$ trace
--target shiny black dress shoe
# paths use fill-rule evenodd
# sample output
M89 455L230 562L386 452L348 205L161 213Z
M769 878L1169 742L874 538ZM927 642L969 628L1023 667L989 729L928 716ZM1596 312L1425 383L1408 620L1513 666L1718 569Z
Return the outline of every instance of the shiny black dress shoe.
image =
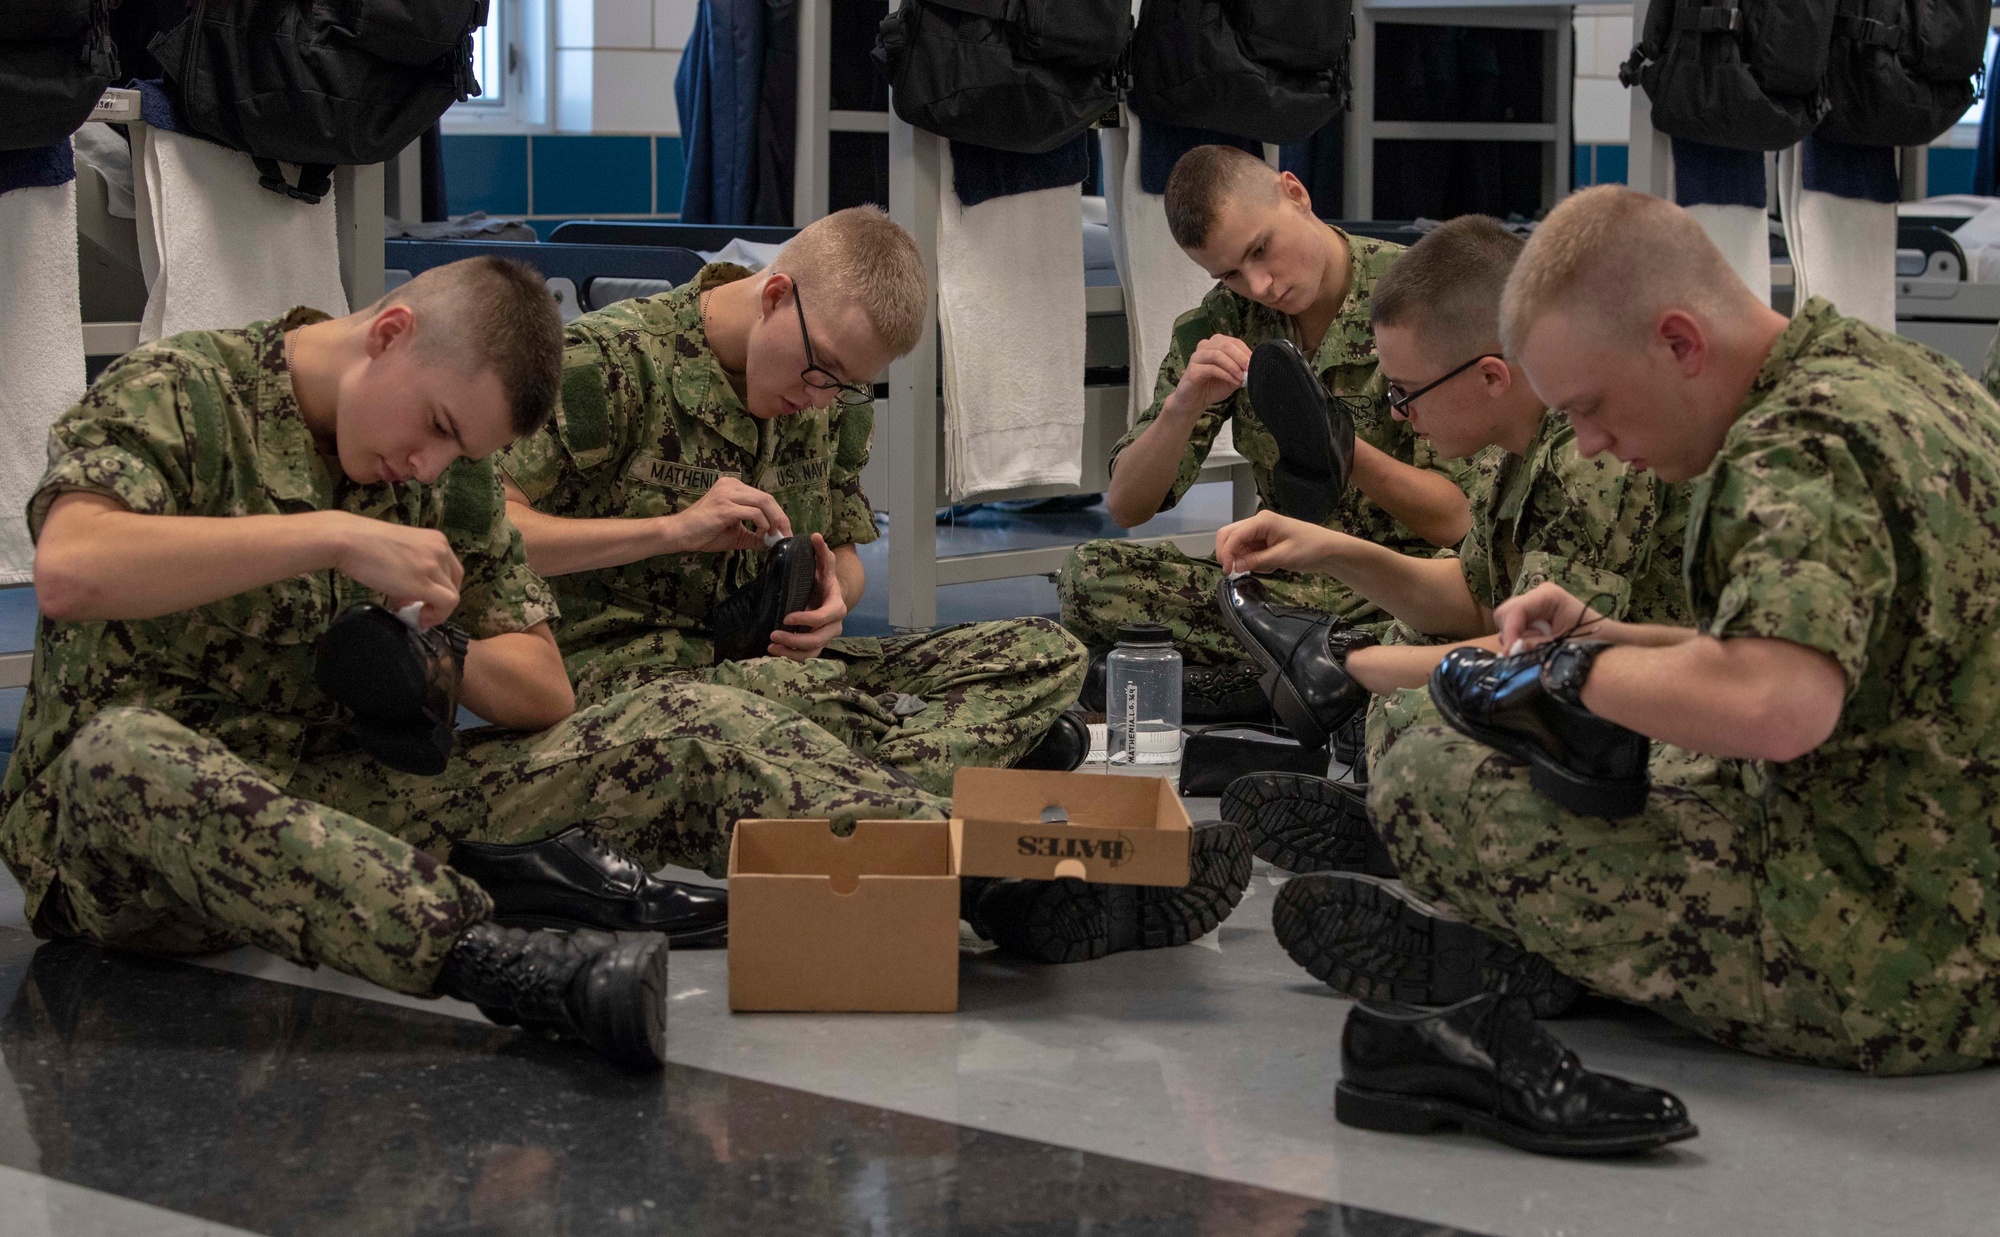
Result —
M1258 346L1252 353L1246 385L1252 409L1277 442L1279 459L1273 475L1275 506L1280 513L1316 524L1325 522L1349 482L1354 452L1354 425L1344 403L1330 399L1306 359L1289 340L1272 340Z
M771 633L782 626L784 617L811 606L816 578L816 554L808 534L781 539L770 551L764 567L757 577L717 603L709 613L708 626L713 638L717 661L740 661L766 656Z
M1349 652L1376 644L1374 637L1325 612L1272 602L1262 582L1253 577L1223 578L1218 587L1218 604L1227 626L1266 671L1261 684L1279 718L1304 747L1325 747L1333 734L1366 705L1370 693L1348 676L1343 663Z
M1330 768L1327 750L1304 748L1282 727L1259 723L1226 723L1202 727L1188 733L1183 751L1179 791L1186 797L1222 795L1235 780L1253 773L1276 772L1323 774Z
M1047 881L1012 879L996 881L982 892L968 919L976 932L1014 954L1046 963L1082 962L1122 951L1182 946L1213 931L1238 905L1251 876L1250 840L1240 827L1219 821L1199 821L1193 827L1190 882L1185 888L1103 884L1071 879Z
M637 863L600 843L586 827L578 826L536 843L510 844L459 841L451 847L447 863L479 884L494 899L496 920L510 925L662 933L677 946L721 945L727 940L728 902L726 889L675 882L655 877Z
M1582 681L1575 668L1606 646L1602 642L1556 641L1507 658L1478 648L1456 648L1430 674L1429 693L1446 721L1458 731L1529 766L1533 788L1571 812L1613 819L1642 812L1648 792L1650 743L1644 736L1594 715L1577 700Z
M462 673L468 640L465 632L446 623L417 632L380 604L362 603L347 607L316 640L315 677L319 688L352 712L352 732L362 749L398 771L433 776L444 772L454 745Z
M1435 1012L1398 1006L1359 1005L1350 1011L1342 1036L1342 1078L1336 1089L1335 1115L1342 1124L1369 1130L1418 1134L1456 1127L1535 1153L1569 1156L1600 1156L1638 1153L1698 1135L1681 1101L1666 1091L1585 1069L1575 1054L1536 1023L1525 1001L1488 993Z
M1483 993L1504 993L1525 999L1538 1017L1551 1017L1571 1007L1582 993L1580 987L1538 954L1525 951L1427 905L1397 881L1359 873L1325 872L1294 877L1280 889L1273 911L1273 931L1291 959L1340 994L1362 1000L1390 1000L1422 1005L1446 1005Z
M1247 723L1267 723L1275 717L1258 679L1261 671L1255 662L1246 661L1217 666L1188 665L1183 668L1182 720L1189 724ZM1086 712L1104 714L1106 663L1109 646L1092 646L1085 680L1076 703Z
M475 1004L492 1022L583 1041L623 1068L653 1071L664 1066L669 943L659 936L621 941L612 935L587 931L567 933L506 927L489 921L472 926L448 952L435 992Z
M1072 771L1079 767L1090 753L1090 735L1086 724L1074 711L1064 710L1030 750L1014 761L1012 768L1038 770Z
M1238 777L1222 794L1221 810L1224 820L1244 826L1250 834L1256 856L1287 872L1353 871L1394 878L1397 872L1369 819L1366 801L1367 787L1299 773L1267 772Z

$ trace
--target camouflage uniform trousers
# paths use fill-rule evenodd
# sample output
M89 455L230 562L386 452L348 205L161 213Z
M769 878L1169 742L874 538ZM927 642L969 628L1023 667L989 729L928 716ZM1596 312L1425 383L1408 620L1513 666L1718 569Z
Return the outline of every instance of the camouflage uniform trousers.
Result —
M440 862L456 839L528 843L583 823L651 869L674 863L722 874L733 822L743 817L940 818L948 802L865 760L788 709L725 688L669 681L612 698L535 734L491 728L466 732L445 773L433 778L397 773L356 750L307 757L282 787L248 759L156 710L114 707L88 721L58 760L58 886L44 903L59 902L48 928L143 952L191 955L249 942L303 965L325 964L401 992L429 994L447 951L465 928L491 915L491 902L478 886Z
M1949 1071L1985 1064L1882 1031L1907 1023L1908 1011L1870 1010L1840 995L1760 914L1762 805L1743 785L1743 764L1659 745L1651 762L1652 789L1643 813L1619 821L1570 814L1531 788L1526 767L1445 727L1424 724L1402 733L1374 771L1369 812L1406 885L1420 896L1453 910L1480 928L1547 957L1559 970L1602 994L1645 1006L1711 1039L1761 1055L1887 1074ZM1956 1011L1940 1011L1932 1046L1945 1040Z
M1251 657L1226 626L1216 603L1217 590L1224 573L1213 558L1191 558L1171 543L1139 545L1120 539L1101 539L1076 546L1057 575L1062 625L1089 646L1104 647L1114 644L1118 627L1131 622L1165 623L1187 665L1229 665ZM1333 613L1379 634L1388 618L1379 608L1329 576L1277 573L1260 577L1271 597L1279 602Z
M1076 699L1087 667L1087 650L1057 624L1043 617L956 625L933 632L886 638L842 638L831 641L820 657L803 662L771 656L689 670L616 650L587 664L578 677L580 698L663 677L735 689L793 710L868 761L902 773L932 794L950 796L954 770L961 766L1005 767L1026 753ZM597 668L607 662L618 668L608 673Z

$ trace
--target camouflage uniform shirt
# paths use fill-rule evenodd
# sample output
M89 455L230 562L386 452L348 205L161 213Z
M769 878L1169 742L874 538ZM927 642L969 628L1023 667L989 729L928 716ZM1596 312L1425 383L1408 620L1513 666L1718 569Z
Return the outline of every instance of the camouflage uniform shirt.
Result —
M105 494L140 514L220 517L336 510L444 532L464 568L460 602L451 619L477 638L525 630L555 614L546 586L528 568L491 463L459 462L433 487L358 486L318 450L300 414L284 358L284 331L326 318L315 310L294 310L284 318L236 330L188 332L140 348L114 363L49 432L50 465L27 509L30 531L38 536L54 499L71 490ZM22 883L31 918L48 887L55 820L46 773L80 728L99 712L118 705L150 708L219 741L282 786L304 756L350 744L342 711L314 685L313 641L347 604L386 600L334 571L288 579L197 608L147 621L38 622L32 681L0 800L0 854Z
M1910 1040L1984 1059L2000 1047L2000 833L2000 527L2000 409L1956 363L1930 349L1848 318L1815 297L1777 341L1710 469L1693 485L1687 566L1691 597L1706 631L1718 637L1776 637L1821 651L1839 663L1848 695L1836 729L1822 745L1790 763L1746 765L1748 788L1764 800L1759 907L1766 929L1785 939L1843 999L1850 1034L1862 1045ZM1959 1011L1946 1030L1915 1011Z
M872 407L813 409L765 420L749 414L705 340L699 293L750 275L743 267L712 263L691 281L660 296L628 300L582 316L567 327L561 407L549 426L503 452L499 465L536 508L581 519L638 518L672 515L693 505L723 476L736 477L773 495L787 513L795 534L822 533L829 546L867 543L877 536L870 506L858 483L872 436ZM556 576L551 582L561 606L560 641L573 670L599 652L651 634L661 661L690 668L714 662L706 621L711 606L763 569L765 550L725 553L693 552L646 557L625 566Z
M1431 449L1407 424L1393 419L1383 399L1371 319L1374 284L1404 249L1392 243L1341 233L1353 252L1348 297L1308 361L1324 387L1334 397L1345 397L1358 437L1401 461L1439 470L1464 484L1464 468L1437 460ZM1294 320L1282 312L1253 302L1217 284L1197 307L1178 318L1156 382L1154 401L1113 449L1110 467L1115 471L1120 453L1147 430L1181 380L1199 343L1217 334L1236 337L1252 348L1279 337L1300 344ZM1223 424L1230 423L1235 450L1249 461L1262 508L1277 510L1272 476L1279 457L1276 442L1252 410L1247 389L1241 388L1201 413L1192 430L1179 473L1161 503L1161 511L1176 506L1197 477ZM1431 546L1351 486L1336 502L1325 524L1393 549L1429 553Z
M1692 621L1681 574L1687 488L1663 483L1649 473L1634 473L1608 457L1584 458L1577 453L1572 429L1564 417L1545 415L1524 456L1496 451L1481 460L1492 474L1471 488L1472 527L1457 553L1473 599L1490 611L1511 596L1552 580L1612 618L1687 626Z

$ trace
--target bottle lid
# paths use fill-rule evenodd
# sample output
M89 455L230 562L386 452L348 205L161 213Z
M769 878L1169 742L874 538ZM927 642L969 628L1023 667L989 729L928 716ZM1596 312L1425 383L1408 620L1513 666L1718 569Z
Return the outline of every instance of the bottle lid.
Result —
M1147 622L1122 624L1117 630L1117 643L1123 645L1163 645L1171 643L1171 630L1163 624Z

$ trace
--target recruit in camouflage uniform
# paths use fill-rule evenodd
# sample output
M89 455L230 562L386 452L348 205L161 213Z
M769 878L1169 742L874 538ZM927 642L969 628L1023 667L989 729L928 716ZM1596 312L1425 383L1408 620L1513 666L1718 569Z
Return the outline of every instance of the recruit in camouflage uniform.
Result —
M1045 618L979 623L895 638L838 638L811 662L772 657L717 664L706 621L712 606L761 571L769 554L761 550L663 554L618 567L557 576L551 580L562 610L556 633L581 701L672 675L739 688L799 711L875 761L904 772L931 791L946 795L959 765L1003 765L1024 754L1075 698L1084 670L1084 650ZM700 292L750 275L742 266L711 264L689 283L657 297L629 300L586 315L568 325L561 406L549 426L503 452L500 465L536 509L566 518L643 518L674 514L694 504L725 475L770 492L786 512L796 536L820 532L830 548L872 542L878 535L859 477L870 450L872 407L831 406L763 420L748 413L707 343L699 305Z
M1250 656L1223 623L1214 602L1222 571L1212 558L1192 559L1170 544L1138 546L1117 538L1079 544L1061 568L1057 581L1063 625L1091 646L1111 646L1120 625L1136 622L1164 622L1189 665L1229 665ZM1327 391L1347 402L1357 436L1402 462L1437 468L1460 480L1459 466L1438 464L1429 447L1405 423L1394 420L1382 399L1370 313L1374 285L1404 247L1342 232L1353 256L1346 302L1308 361ZM1234 336L1252 348L1279 337L1298 343L1295 325L1285 313L1258 304L1217 284L1196 308L1179 317L1156 383L1154 401L1113 450L1110 464L1153 423L1183 376L1197 345L1214 334ZM1231 424L1235 450L1249 461L1262 507L1277 510L1272 479L1277 459L1277 444L1251 409L1247 392L1241 389L1202 412L1194 424L1179 472L1160 506L1163 511L1176 506L1198 475L1222 426ZM1273 600L1335 613L1361 624L1386 625L1384 612L1331 577L1276 573L1262 578ZM1428 554L1432 546L1351 486L1337 501L1325 524L1395 550Z
M386 601L341 574L322 571L150 621L39 622L32 682L0 800L0 853L25 891L25 911L41 936L74 936L153 953L200 953L247 941L304 965L324 963L402 992L429 993L450 944L492 910L484 891L439 861L454 840L533 841L588 821L608 842L651 867L674 863L722 872L729 824L741 816L943 816L944 800L918 793L790 712L730 689L670 682L602 700L537 735L489 728L464 734L446 773L433 779L394 772L357 749L340 708L314 685L313 641L338 612L357 601ZM38 535L54 499L69 490L107 494L139 514L218 517L337 510L443 532L465 569L454 621L476 639L527 630L554 613L546 586L529 571L491 464L460 461L432 487L354 484L317 450L299 411L284 360L284 331L325 317L297 309L280 322L174 336L117 361L50 431L50 466L29 508L30 531Z
M1693 483L1687 534L1690 599L1708 635L1785 639L1830 655L1846 674L1848 698L1835 732L1814 751L1787 763L1721 760L1658 745L1645 812L1617 822L1569 814L1530 789L1526 769L1451 730L1424 727L1403 735L1377 771L1369 802L1386 844L1412 889L1547 957L1563 972L1606 994L1648 1005L1716 1040L1770 1055L1892 1074L1964 1069L2000 1056L2000 852L1993 823L2000 808L2000 589L2000 408L1948 357L1839 314L1815 297L1777 341L1708 472Z
M1612 619L1686 627L1693 621L1681 572L1688 488L1663 482L1649 472L1634 472L1609 456L1580 457L1568 419L1546 413L1523 457L1494 447L1477 457L1480 477L1468 487L1473 524L1455 553L1473 599L1489 612L1508 598L1551 580ZM1396 737L1413 726L1443 724L1423 687L1373 698L1367 713L1366 751L1371 769ZM1409 642L1409 628L1399 623L1391 630Z

